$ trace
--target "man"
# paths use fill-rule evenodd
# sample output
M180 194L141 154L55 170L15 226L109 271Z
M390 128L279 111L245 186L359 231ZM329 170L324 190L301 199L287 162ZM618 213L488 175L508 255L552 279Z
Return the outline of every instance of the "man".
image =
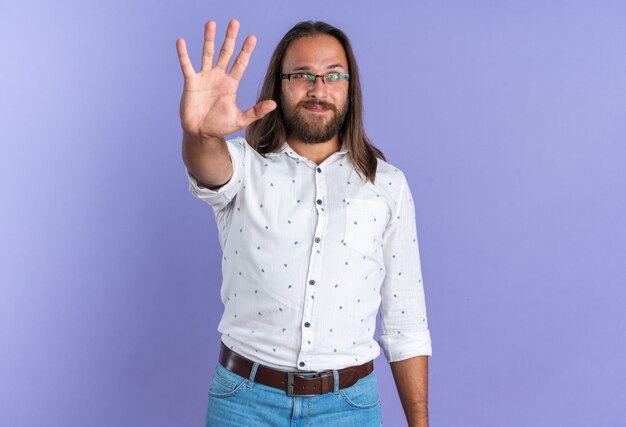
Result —
M207 425L232 426L291 425L372 426L381 424L380 404L373 362L382 348L391 368L409 425L427 427L427 379L431 342L427 323L412 196L403 173L385 161L383 154L370 143L363 128L361 91L356 61L348 38L340 30L322 22L300 22L283 37L272 57L257 105L243 112L236 105L237 89L255 45L256 37L249 35L228 72L240 23L231 19L221 50L214 65L215 22L206 23L201 72L194 72L183 39L176 40L184 81L180 115L183 129L183 157L188 173L191 193L213 206L223 253L223 279L221 295L225 308L218 330L222 333L220 357L209 392ZM247 137L225 141L224 137L247 126ZM377 342L373 336L380 307L383 333Z

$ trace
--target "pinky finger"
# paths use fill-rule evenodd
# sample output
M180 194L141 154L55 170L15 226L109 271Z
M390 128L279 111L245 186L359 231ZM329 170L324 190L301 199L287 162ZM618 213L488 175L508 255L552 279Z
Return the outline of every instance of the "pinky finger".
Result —
M184 77L187 78L193 76L195 72L188 55L185 42L183 38L176 39L176 46L178 54L180 64Z

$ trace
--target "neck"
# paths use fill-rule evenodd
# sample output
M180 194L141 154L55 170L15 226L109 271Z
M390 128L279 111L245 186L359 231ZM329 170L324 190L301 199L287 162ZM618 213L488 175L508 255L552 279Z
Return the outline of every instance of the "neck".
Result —
M325 142L317 143L306 143L292 136L287 136L287 141L290 147L298 154L309 159L318 165L324 161L327 157L340 150L340 145L338 135L335 135L333 138Z

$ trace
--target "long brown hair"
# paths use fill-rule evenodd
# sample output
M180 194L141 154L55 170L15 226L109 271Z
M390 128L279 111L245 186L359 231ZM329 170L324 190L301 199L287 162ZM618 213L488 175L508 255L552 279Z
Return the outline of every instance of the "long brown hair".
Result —
M277 104L277 109L261 119L254 122L247 128L246 137L250 145L263 155L267 153L277 151L282 145L286 139L287 133L280 101L281 86L279 77L285 52L291 42L302 37L310 37L318 35L328 35L337 39L342 45L345 51L351 76L349 81L348 100L348 110L343 124L339 132L339 137L342 149L347 150L359 176L364 177L374 183L378 158L386 160L384 154L372 144L365 132L363 121L363 103L358 69L355 57L349 40L345 33L333 26L321 21L305 21L297 24L287 32L277 46L271 58L265 78L258 97L258 101L273 99Z

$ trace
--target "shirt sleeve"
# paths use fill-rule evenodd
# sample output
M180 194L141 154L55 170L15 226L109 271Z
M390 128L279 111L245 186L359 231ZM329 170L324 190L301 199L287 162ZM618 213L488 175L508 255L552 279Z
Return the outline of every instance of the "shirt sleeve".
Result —
M186 170L189 181L189 191L195 196L212 206L216 212L228 205L238 192L242 185L244 175L243 171L244 167L246 144L244 138L238 138L226 141L231 161L233 165L233 173L229 181L217 189L213 190L200 186L195 177Z
M415 209L411 192L405 177L402 174L402 184L396 211L383 235L383 256L386 273L381 288L381 335L378 341L388 362L394 362L421 355L432 356L431 341L426 312L425 299L416 229Z

